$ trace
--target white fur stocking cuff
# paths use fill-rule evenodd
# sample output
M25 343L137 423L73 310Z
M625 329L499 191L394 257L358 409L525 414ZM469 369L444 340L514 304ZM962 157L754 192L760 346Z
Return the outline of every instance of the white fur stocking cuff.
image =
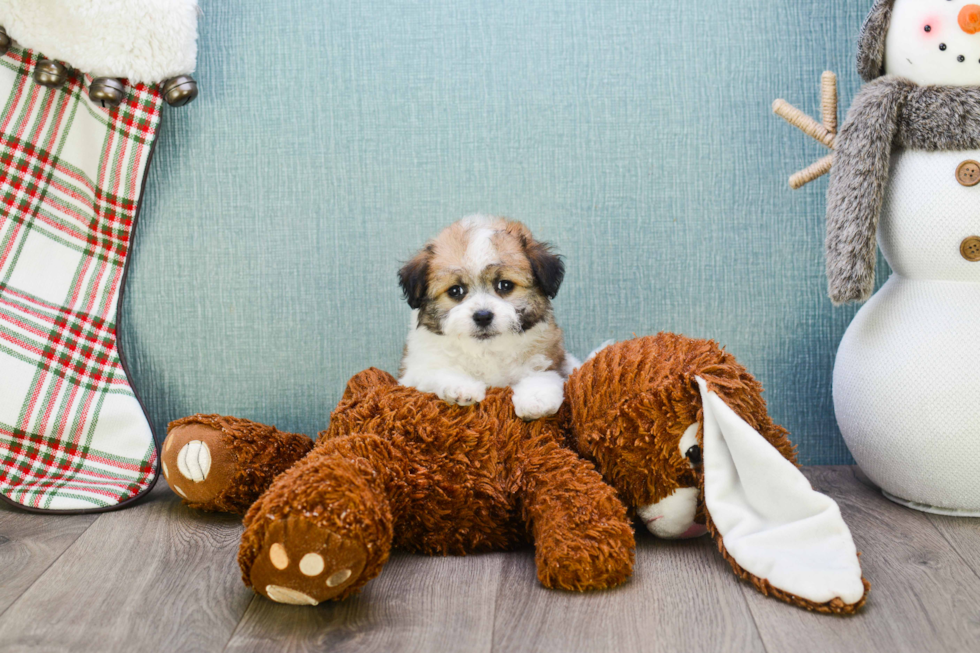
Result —
M0 5L0 23L11 38L23 46L95 77L125 77L132 83L157 83L174 76L193 73L195 67L198 9L196 0L4 0Z

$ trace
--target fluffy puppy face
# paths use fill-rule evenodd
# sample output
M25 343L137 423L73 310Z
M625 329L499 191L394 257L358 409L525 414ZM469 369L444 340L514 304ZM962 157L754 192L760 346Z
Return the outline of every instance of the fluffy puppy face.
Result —
M547 244L537 242L523 224L496 217L473 216L459 221L447 228L412 258L399 272L400 283L409 305L418 311L418 326L439 335L471 338L478 341L488 342L504 334L520 335L540 323L552 319L551 299L557 294L564 275L563 263Z

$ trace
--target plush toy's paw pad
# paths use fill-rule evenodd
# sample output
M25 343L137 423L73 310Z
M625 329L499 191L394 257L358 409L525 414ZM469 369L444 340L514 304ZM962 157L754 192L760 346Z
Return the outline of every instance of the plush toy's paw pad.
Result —
M254 590L276 602L297 605L314 605L339 596L359 578L364 569L368 557L360 544L347 540L300 517L290 517L275 522L268 528L263 545L251 568L250 579Z
M479 381L475 381L464 382L448 385L443 388L438 394L441 399L450 404L464 406L476 404L484 400L486 391L486 385Z
M211 462L210 447L202 440L191 440L180 449L177 459L178 470L185 479L189 479L196 483L205 481L210 470Z
M173 491L193 504L207 504L225 489L237 471L237 462L235 456L225 445L222 433L213 427L199 423L189 423L175 428L167 435L162 448L161 465L164 476Z
M564 399L563 386L551 383L536 383L525 381L514 387L513 402L517 416L526 421L530 421L553 415L559 411Z

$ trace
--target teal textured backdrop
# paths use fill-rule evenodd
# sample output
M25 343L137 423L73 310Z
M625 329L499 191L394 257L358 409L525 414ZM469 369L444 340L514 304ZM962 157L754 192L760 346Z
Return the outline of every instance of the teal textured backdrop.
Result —
M123 345L133 377L161 439L167 421L196 411L236 414L312 435L324 427L348 377L369 365L396 371L409 316L394 276L399 264L442 226L471 212L489 212L520 219L564 253L569 271L555 305L571 351L583 355L604 340L667 330L720 341L764 383L773 417L790 430L805 464L847 463L851 460L836 428L831 398L831 371L836 347L855 309L834 309L825 295L822 247L825 179L795 193L787 187L787 176L826 152L770 113L771 101L780 96L818 116L820 73L827 68L841 73L842 113L859 86L853 59L857 34L871 0L600 1L426 1L221 0L203 2L198 73L202 96L184 109L167 109L140 218L121 324Z

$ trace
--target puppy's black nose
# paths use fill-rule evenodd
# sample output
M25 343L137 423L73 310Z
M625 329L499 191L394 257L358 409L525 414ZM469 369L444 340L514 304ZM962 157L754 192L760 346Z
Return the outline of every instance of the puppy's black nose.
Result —
M492 322L494 318L494 312L487 310L481 310L473 313L473 319L476 325L482 328L489 326Z

